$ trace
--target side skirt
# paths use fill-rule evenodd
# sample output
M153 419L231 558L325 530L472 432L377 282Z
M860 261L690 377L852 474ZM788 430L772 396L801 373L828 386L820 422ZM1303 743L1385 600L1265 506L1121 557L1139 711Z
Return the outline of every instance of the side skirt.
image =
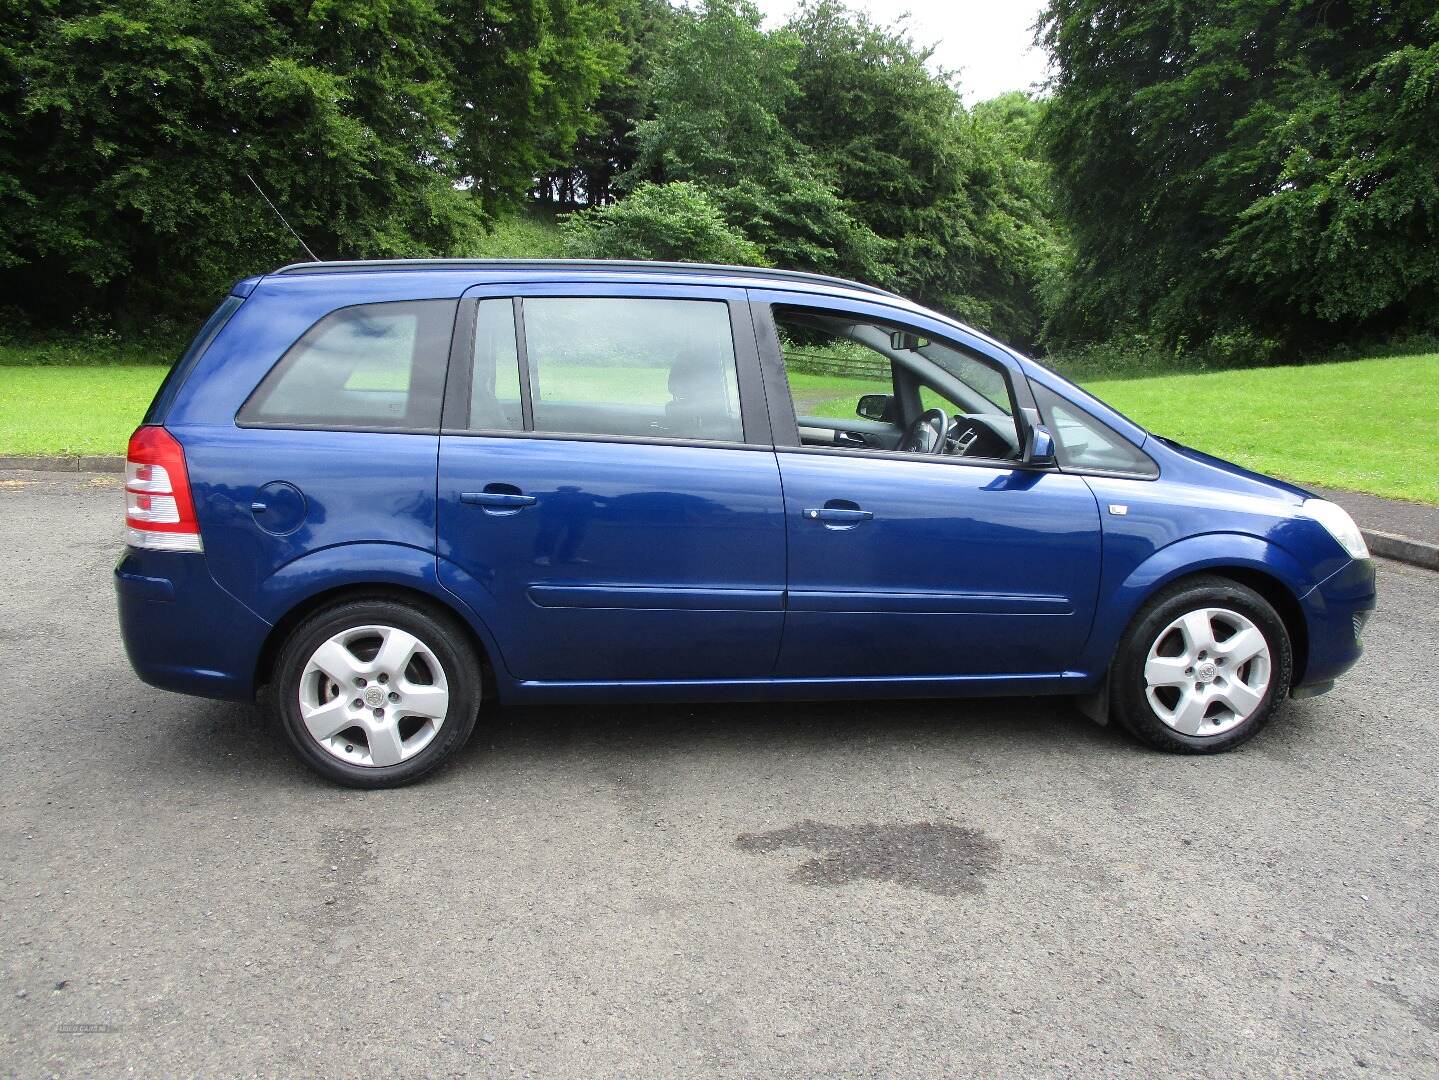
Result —
M1093 689L1094 677L1080 672L1015 675L937 677L933 676L865 677L835 680L791 678L724 680L602 681L518 681L500 689L505 704L700 702L794 701L1003 696L1075 695Z

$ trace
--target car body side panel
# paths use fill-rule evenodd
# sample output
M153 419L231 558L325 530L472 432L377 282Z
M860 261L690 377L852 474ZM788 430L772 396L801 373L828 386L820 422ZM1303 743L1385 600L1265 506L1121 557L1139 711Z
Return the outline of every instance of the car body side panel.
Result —
M434 553L437 435L240 428L191 424L170 428L185 450L208 566L216 581L235 597L265 616L262 593L273 575L302 556L341 545L368 543L396 545Z
M1123 633L1146 599L1174 580L1198 572L1233 567L1262 573L1279 582L1300 604L1326 578L1356 564L1319 524L1295 514L1300 498L1264 497L1251 492L1245 479L1227 487L1201 476L1184 479L1185 463L1157 453L1169 465L1165 482L1103 477L1086 478L1098 501L1104 532L1104 559L1101 581L1102 602L1092 637L1078 666L1096 676L1106 670ZM1370 565L1369 603L1372 607L1372 569ZM1306 670L1302 679L1311 681L1314 672Z
M785 538L779 476L773 451L755 449L536 438L445 435L441 451L439 551L442 581L491 624L500 639L506 669L518 678L543 680L756 677L772 672L783 620ZM500 485L534 501L518 509L487 508L463 497Z
M1070 670L1089 633L1097 594L1101 539L1094 497L1082 479L1058 473L902 458L780 452L789 542L789 603L778 675L799 677L1052 674ZM811 516L836 500L873 516L856 524L831 525Z

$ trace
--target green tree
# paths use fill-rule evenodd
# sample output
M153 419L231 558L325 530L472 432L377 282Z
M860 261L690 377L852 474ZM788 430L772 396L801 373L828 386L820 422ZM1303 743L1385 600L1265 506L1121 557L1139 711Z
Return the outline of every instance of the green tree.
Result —
M1439 14L1429 0L1051 0L1039 33L1058 66L1041 134L1054 167L1059 209L1074 233L1073 277L1051 320L1050 336L1058 342L1092 340L1131 328L1146 329L1182 349L1230 337L1262 351L1313 349L1347 336L1439 322Z
M1041 300L1059 266L1062 244L1053 223L1046 168L1038 161L1029 135L1041 107L1023 94L1012 94L967 113L950 76L929 70L930 51L917 46L900 25L883 26L833 0L809 0L785 29L800 42L792 75L798 91L788 100L783 118L786 129L811 152L860 222L891 244L891 283L902 291L969 320L1023 346L1035 342L1042 321Z
M605 87L615 85L628 60L620 17L636 0L435 0L445 17L444 47L454 76L460 125L454 152L459 168L488 211L512 204L534 188L538 178L571 161L578 139L601 128L601 117L591 109ZM381 0L350 0L370 5Z
M548 159L546 146L570 139L609 63L609 48L594 41L613 7L611 0L578 5L577 0L520 0L446 7L433 0L5 0L0 12L0 100L7 106L0 120L0 275L7 297L41 320L69 319L77 305L139 321L156 310L187 316L232 279L298 256L298 248L245 178L254 175L321 257L442 254L455 248L493 208L530 183L515 172ZM504 109L510 121L502 126L476 104Z
M604 82L592 109L593 127L580 133L571 152L536 185L536 201L560 206L595 205L612 202L620 196L616 181L635 167L638 156L635 125L651 118L650 81L654 64L678 21L687 16L666 0L638 0L621 11L618 43L627 57L626 66Z
M655 117L636 125L639 155L631 180L689 181L705 189L722 209L727 219L760 245L775 264L846 274L881 283L888 279L887 244L857 218L807 148L787 131L780 117L797 90L791 77L799 42L788 32L765 33L759 11L747 0L706 0L704 7L678 24L669 47L657 62L651 91Z
M620 258L767 265L763 250L726 221L720 207L700 187L682 180L662 185L643 182L623 201L574 213L562 223L567 255L580 258Z
M986 309L976 321L1000 336L1026 347L1035 347L1060 292L1071 255L1067 234L1057 221L1049 165L1043 158L1037 135L1046 103L1017 91L977 104L970 114L967 132L975 153L966 177L966 189L976 208L974 234L978 242L967 256L969 291Z

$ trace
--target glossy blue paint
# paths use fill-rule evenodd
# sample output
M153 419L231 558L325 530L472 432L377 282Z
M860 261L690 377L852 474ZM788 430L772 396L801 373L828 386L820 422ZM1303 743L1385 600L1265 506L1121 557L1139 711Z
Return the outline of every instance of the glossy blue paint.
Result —
M442 582L500 631L502 667L518 680L721 678L767 675L772 671L782 630L785 581L784 511L775 456L767 451L600 440L587 441L447 435L441 438L439 470L439 548ZM464 496L494 486L536 500L512 513L493 514Z
M1375 572L1372 560L1355 560L1348 563L1300 599L1307 627L1308 652L1306 668L1300 686L1319 686L1330 682L1353 666L1362 653L1362 644L1354 622L1356 616L1365 616L1375 605Z
M164 689L203 696L239 700L253 697L253 665L272 627L213 582L203 558L191 554L127 549L114 570L119 618L127 655L135 671L145 682Z
M1306 492L1156 438L1070 383L983 335L897 298L839 284L789 279L770 286L740 272L424 267L246 278L226 312L159 394L148 420L166 425L184 448L206 552L202 555L128 550L115 573L122 631L132 663L146 682L194 694L251 697L272 629L321 596L374 585L412 590L464 618L490 658L501 699L516 701L753 699L1085 692L1101 683L1121 633L1154 590L1193 572L1241 570L1281 588L1302 621L1303 685L1323 685L1358 659L1353 617L1374 607L1374 565L1351 559L1319 524L1295 514ZM578 286L612 295L748 297L755 302L803 302L896 322L984 353L1008 368L1019 390L1041 383L1146 450L1160 468L1154 480L777 448L766 439L746 448L655 440L240 428L237 409L290 345L325 314L351 304L486 295L574 293ZM752 371L744 406L770 410L775 425L788 402L754 400Z
M1087 638L1095 608L1100 562L1099 518L1094 497L1082 478L1060 474L871 455L790 451L778 454L786 504L789 554L788 613L777 675L794 677L1038 674L1064 672ZM835 529L805 511L837 502L874 514L850 528Z
M275 574L308 555L341 545L368 544L409 547L433 555L435 522L434 478L438 436L400 433L326 432L179 424L169 427L184 448L205 547L205 559L216 582L266 617L265 592ZM265 522L280 482L295 492L281 501L284 529L271 531ZM267 503L267 512L255 513L255 502Z
M1305 496L1299 488L1263 477L1151 437L1143 447L1160 465L1161 479L1152 481L1105 477L1087 477L1102 510L1105 538L1100 593L1104 598L1091 640L1077 666L1084 671L1102 673L1122 632L1147 598L1176 579L1198 572L1237 568L1265 575L1298 601L1310 594L1321 582L1348 566L1368 567L1368 596L1354 596L1354 603L1374 605L1373 570L1368 560L1355 562L1318 522L1295 515ZM1316 676L1312 663L1297 675L1296 685L1307 685L1333 675ZM1306 607L1307 638L1324 637L1328 629L1313 624ZM1109 512L1111 506L1125 507L1123 515Z

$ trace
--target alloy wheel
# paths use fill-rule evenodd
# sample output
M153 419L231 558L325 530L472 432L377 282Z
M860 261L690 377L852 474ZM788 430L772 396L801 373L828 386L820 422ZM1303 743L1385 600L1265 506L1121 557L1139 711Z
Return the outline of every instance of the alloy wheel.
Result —
M436 737L448 713L450 694L445 673L434 651L413 634L393 626L367 625L347 629L330 637L314 650L299 682L298 699L301 717L310 736L326 753L349 764L370 767L393 766L420 753Z
M1230 608L1210 607L1191 611L1176 618L1156 637L1148 653L1144 669L1147 701L1157 717L1169 728L1192 737L1211 737L1231 730L1253 715L1263 701L1270 684L1272 665L1269 643L1252 620Z

